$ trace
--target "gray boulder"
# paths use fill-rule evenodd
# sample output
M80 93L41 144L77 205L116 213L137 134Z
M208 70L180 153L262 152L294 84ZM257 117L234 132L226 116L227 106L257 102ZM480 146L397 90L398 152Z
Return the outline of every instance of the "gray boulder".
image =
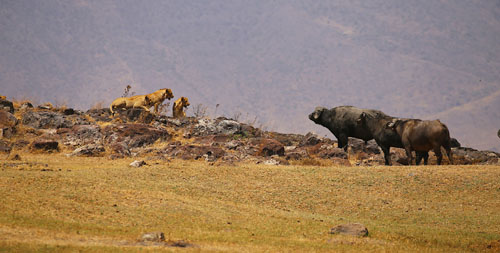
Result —
M18 122L17 118L12 114L6 111L0 110L0 138L10 138L16 131L16 126Z
M368 230L363 224L357 223L354 223L350 224L345 224L339 225L335 227L330 230L330 234L339 234L355 236L359 237L363 237L368 235Z
M146 165L145 161L141 160L135 160L135 161L129 164L129 166L136 167L141 167L145 165Z
M14 113L14 107L12 102L4 99L0 99L0 110L2 110L6 111L10 113Z
M9 142L5 141L1 139L0 140L0 153L10 153L12 149L12 144Z
M70 146L80 146L90 144L101 144L102 142L103 136L100 129L99 125L74 125L71 129L67 129L63 128L57 130L57 133L62 136L64 141L63 144Z
M104 152L105 151L104 146L95 144L90 144L83 146L76 149L68 156L95 156L100 154Z
M150 233L146 233L142 234L139 240L143 242L163 242L165 241L165 237L163 232L152 232Z
M220 135L218 134L228 135L232 135L241 132L241 124L236 121L223 118L218 118L216 119L202 119L198 120L198 122L194 127L191 134L193 136Z
M73 115L67 116L61 113L50 111L29 111L23 114L22 121L23 124L38 129L61 128L70 128L75 125L87 124L91 123L87 119Z
M57 141L53 140L42 139L38 139L38 140L33 141L31 145L32 150L49 151L59 151L59 144Z

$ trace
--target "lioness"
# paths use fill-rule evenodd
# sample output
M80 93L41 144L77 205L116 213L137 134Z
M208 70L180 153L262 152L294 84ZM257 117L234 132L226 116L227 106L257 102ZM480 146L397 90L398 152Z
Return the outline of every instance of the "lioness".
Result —
M155 114L158 114L158 109L159 105L161 105L165 99L169 99L173 98L173 94L171 89L165 88L156 91L150 94L148 94L148 98L150 99L150 103L149 105L150 107L154 105L155 109L154 108Z
M114 114L113 108L120 108L124 109L141 107L148 111L151 106L151 100L148 95L135 95L137 96L127 97L121 97L116 99L111 103L110 108L111 112L113 116Z
M183 109L188 107L190 105L187 97L182 97L180 98L174 102L173 107L173 117L175 118L179 118L187 116Z
M118 98L113 101L110 106L111 113L114 115L113 108L124 108L124 109L141 107L148 111L150 107L155 106L155 112L157 115L159 106L165 99L169 99L173 98L173 94L171 89L165 88L156 91L152 93L145 95L138 95L130 97L124 97Z

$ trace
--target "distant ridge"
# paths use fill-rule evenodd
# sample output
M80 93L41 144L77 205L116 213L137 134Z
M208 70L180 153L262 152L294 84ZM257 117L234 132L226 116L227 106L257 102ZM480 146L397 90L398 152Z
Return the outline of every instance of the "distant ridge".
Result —
M334 138L330 133L310 122L306 116L317 106L332 107L346 105L377 109L394 116L420 118L439 116L448 126L455 137L473 148L500 150L500 142L492 130L500 128L498 98L484 99L500 90L500 4L496 1L442 1L412 2L396 0L363 1L355 2L347 0L273 1L173 1L151 0L146 3L128 0L88 1L47 0L43 1L4 1L0 6L0 94L19 99L27 98L41 103L46 102L83 109L99 105L107 106L129 83L136 94L146 94L161 88L172 88L175 97L187 96L193 105L204 105L213 115L218 104L217 116L241 115L248 119L258 119L258 124L270 130L293 133L315 132Z

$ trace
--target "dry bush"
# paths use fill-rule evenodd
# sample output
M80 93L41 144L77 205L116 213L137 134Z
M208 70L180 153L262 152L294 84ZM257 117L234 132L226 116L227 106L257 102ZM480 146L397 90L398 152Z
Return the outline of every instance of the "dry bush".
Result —
M198 104L193 107L193 113L195 118L202 118L206 116L207 114L207 106L205 106L202 104Z
M232 119L238 122L240 122L240 120L242 113L238 111L239 112L235 112L232 117Z
M127 85L125 88L121 97L127 97L135 95L135 94L136 93L131 91L132 86L131 85Z
M13 103L14 108L18 108L22 106L21 105L25 103L29 103L33 105L34 106L36 106L36 104L39 104L39 100L37 99L25 97L18 99L17 98L7 99Z
M162 115L167 115L168 112L170 107L170 102L166 102L168 103L160 104L158 107L158 114L160 115L164 114Z
M104 101L99 101L95 103L91 106L91 109L98 109L107 108L107 106Z
M221 104L216 104L214 112L214 116L212 117L217 118L217 111L220 105Z
M66 99L56 99L54 105L55 108L64 109L68 108L67 107L67 103L68 104Z

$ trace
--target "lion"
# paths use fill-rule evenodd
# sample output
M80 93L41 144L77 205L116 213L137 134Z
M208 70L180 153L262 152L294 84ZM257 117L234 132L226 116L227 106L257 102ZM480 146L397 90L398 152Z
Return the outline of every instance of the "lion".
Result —
M140 107L148 111L151 106L151 101L148 95L135 95L137 96L127 97L121 97L116 99L111 103L110 108L112 115L114 115L113 107L114 108L121 108L123 109L136 108Z
M154 108L155 114L158 114L158 109L159 105L161 105L165 99L171 100L169 99L173 98L173 95L172 90L167 88L165 88L156 91L150 94L148 94L148 98L150 99L150 103L149 105L150 107L154 105Z
M173 98L173 94L171 89L165 88L156 91L152 93L145 95L138 95L130 97L124 97L118 98L113 101L110 106L110 112L114 115L113 108L123 108L121 109L135 108L139 107L144 108L147 112L153 105L155 108L155 112L157 115L159 106L165 99L169 99Z
M187 97L182 97L180 98L174 102L173 107L173 117L176 118L181 118L186 116L186 114L183 109L188 107L190 105Z

